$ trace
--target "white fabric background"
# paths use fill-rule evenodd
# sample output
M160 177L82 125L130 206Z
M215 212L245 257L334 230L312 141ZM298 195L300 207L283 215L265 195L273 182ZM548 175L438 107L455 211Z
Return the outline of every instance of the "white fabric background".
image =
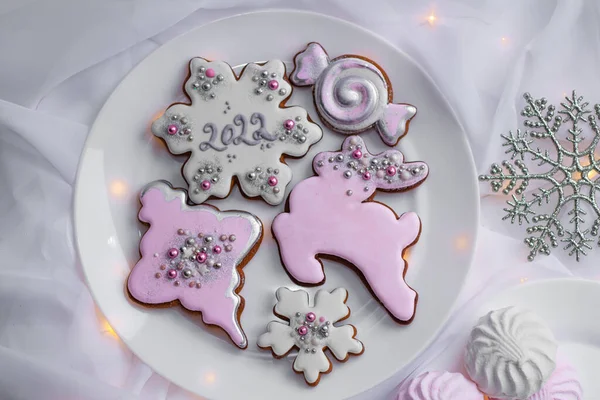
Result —
M157 47L179 34L217 18L267 7L315 10L352 21L380 34L411 55L428 71L454 108L468 134L479 173L487 172L490 163L504 159L499 134L518 127L523 91L548 98L552 104L575 88L592 102L600 102L598 68L600 53L600 3L594 0L450 0L434 2L329 0L316 1L222 0L191 1L129 0L0 0L0 265L0 399L198 399L150 371L116 338L95 307L83 279L73 246L71 199L78 160L88 129L106 98L128 71ZM487 184L482 184L482 221L474 266L456 308L457 312L435 343L398 376L398 383L405 377L433 367L458 370L458 353L468 331L462 322L477 301L524 280L571 275L600 279L594 268L600 254L597 249L580 264L560 253L526 263L527 250L522 243L525 229L500 221L503 196L491 196ZM431 12L437 17L433 24L426 23ZM373 398L385 397L374 390Z

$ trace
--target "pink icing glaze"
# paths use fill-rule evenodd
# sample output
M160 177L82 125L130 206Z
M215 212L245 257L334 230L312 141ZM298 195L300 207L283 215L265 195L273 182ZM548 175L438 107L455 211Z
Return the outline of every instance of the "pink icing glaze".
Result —
M342 152L325 152L317 154L312 163L318 176L309 178L299 183L290 194L289 203L290 212L279 214L273 222L273 231L280 247L281 258L286 269L297 281L307 284L319 284L325 279L323 269L317 257L321 254L331 255L347 260L360 270L376 296L397 320L408 321L414 316L416 294L405 282L403 277L406 266L402 256L403 251L417 239L421 225L418 216L412 212L404 214L399 218L387 207L377 202L365 202L377 188L388 190L403 190L422 182L428 174L428 167L423 162L404 163L402 153L393 149L377 155L369 154L362 140L357 135L345 139ZM362 166L352 156L352 152L359 147L365 158L388 162L400 168L419 171L403 181L399 175L378 177L365 181ZM356 170L346 167L351 159L357 164ZM343 167L334 170L335 165Z
M413 379L407 384L403 385L397 395L396 400L484 400L484 395L478 391L477 386L459 373L441 372L426 372Z
M186 206L185 201L185 193L180 190L174 190L164 182L151 183L143 192L141 198L142 207L139 213L139 219L151 225L140 241L141 258L134 267L128 279L128 291L135 299L146 304L161 304L179 300L182 306L189 310L202 312L202 318L205 323L219 326L228 334L236 345L242 348L247 347L247 339L240 325L238 313L241 299L235 292L242 283L236 268L240 262L259 241L262 233L262 226L259 220L251 214L243 212L220 212L209 206ZM193 234L201 232L214 234L215 239L221 234L236 235L236 240L230 252L219 254L221 264L221 268L212 270L206 275L197 274L193 279L187 280L176 269L169 269L167 275L158 277L157 271L164 269L160 265L171 265L167 253L168 249L186 239L177 230L189 231ZM153 257L156 252L160 257Z

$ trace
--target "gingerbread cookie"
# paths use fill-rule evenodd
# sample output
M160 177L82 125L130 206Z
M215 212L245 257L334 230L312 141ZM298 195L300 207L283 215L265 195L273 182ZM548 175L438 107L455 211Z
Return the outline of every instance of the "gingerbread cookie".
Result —
M265 349L270 348L275 358L282 358L294 348L298 348L298 353L293 364L294 372L303 373L306 383L315 387L319 382L321 373L330 373L333 366L324 352L327 348L337 360L344 362L352 355L361 355L364 350L363 344L355 338L356 330L353 325L334 326L333 324L347 318L351 313L346 303L348 293L346 289L338 288L332 291L320 290L316 293L314 307L309 306L309 294L302 290L293 291L283 286L276 291L277 303L274 308L274 314L287 322L271 321L267 327L267 332L261 335L258 340L258 347Z
M325 152L317 154L313 161L313 167L318 176L309 178L299 183L289 195L289 212L277 215L272 225L273 234L279 245L282 262L290 275L298 282L304 284L321 284L325 278L322 265L319 258L323 254L346 260L360 271L375 295L397 321L407 322L413 319L417 294L404 281L405 262L401 253L418 239L421 225L419 217L411 211L398 218L393 210L378 202L369 202L377 189L388 191L403 191L420 184L428 175L428 166L422 162L405 163L401 151L390 150L374 155L370 154L360 137L354 136L345 139L341 152Z
M290 76L290 81L297 86L307 86L314 85L313 90L315 104L320 117L331 129L346 134L356 134L375 126L383 141L390 146L394 146L407 131L409 123L416 113L416 108L409 104L392 104L393 95L391 85L384 71L372 61L363 57L352 55L344 55L331 60L321 45L313 42L308 44L307 48L295 56L295 67Z
M201 203L210 197L224 198L231 192L234 177L238 182L242 192L249 197L262 197L268 204L275 205L283 201L285 189L292 177L292 172L283 161L283 155L298 157L305 155L311 145L319 141L322 136L322 129L310 120L305 109L298 107L281 107L291 94L291 87L285 77L285 64L279 60L272 60L260 65L252 63L247 65L238 78L227 63L219 61L209 61L202 58L193 58L190 63L190 74L184 86L185 91L191 100L191 104L173 104L152 125L152 132L165 141L172 154L191 153L183 168L183 175L189 186L189 199L195 203Z
M239 294L244 282L242 267L251 259L261 240L263 231L261 221L250 213L239 211L221 211L211 206L187 206L186 193L182 190L173 189L167 182L159 181L150 184L142 192L140 198L142 205L139 215L140 220L151 225L140 241L141 258L131 272L127 285L130 295L143 304L154 305L178 302L188 310L201 312L204 323L218 326L224 330L239 348L247 348L247 340L240 324L240 317L245 301Z

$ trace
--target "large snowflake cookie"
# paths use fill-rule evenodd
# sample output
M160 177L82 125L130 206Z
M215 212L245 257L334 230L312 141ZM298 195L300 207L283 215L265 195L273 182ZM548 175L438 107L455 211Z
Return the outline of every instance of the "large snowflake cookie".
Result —
M275 205L283 201L285 189L292 177L292 172L283 161L283 155L298 157L305 155L311 145L319 141L322 136L322 129L310 120L305 109L296 106L282 107L291 94L291 87L285 77L285 64L279 60L272 60L262 64L249 63L238 78L229 65L224 62L195 58L190 61L190 74L184 86L185 91L191 100L191 104L173 104L152 125L152 132L166 142L170 152L176 154L191 153L183 168L183 176L188 183L190 200L200 204L210 197L224 198L231 192L234 177L238 181L242 192L249 197L261 196L268 204Z
M341 152L321 152L313 159L313 167L318 175L300 182L289 195L289 213L279 214L273 222L272 229L280 248L281 259L286 269L297 282L312 285L322 283L325 279L323 268L319 259L321 255L333 256L347 261L361 271L366 281L379 300L397 321L410 322L414 315L417 294L403 281L406 264L402 252L417 241L421 226L419 217L413 211L398 217L392 209L379 202L369 202L377 189L388 191L399 191L406 190L423 182L428 174L428 166L422 162L405 162L402 153L396 150L388 150L379 154L370 154L361 138L353 135L345 140Z
M344 55L331 60L321 45L313 42L308 44L307 48L295 56L295 67L290 76L290 81L297 86L307 86L314 85L313 90L315 105L322 120L332 129L345 134L356 134L375 126L383 141L389 146L393 146L407 133L409 123L416 113L416 109L413 105L392 103L393 96L392 87L384 71L372 61L362 56Z
M297 348L298 352L293 364L294 371L304 374L305 381L313 387L319 383L321 373L330 373L333 366L324 352L327 348L338 361L347 361L350 355L361 355L364 350L363 344L355 338L356 332L355 326L349 325L334 326L334 324L347 318L351 313L346 303L348 293L346 289L338 288L332 291L320 290L316 293L314 306L309 306L309 294L302 290L293 291L283 286L276 291L277 302L274 308L274 314L288 322L271 321L267 327L267 332L261 335L258 340L258 346L262 348L270 348L276 358L280 358L289 353L292 349Z
M201 312L204 323L218 326L224 330L239 348L247 348L247 340L240 324L240 317L245 301L239 294L244 282L242 268L252 257L262 238L263 229L260 220L250 213L239 211L220 211L213 207L204 205L187 206L185 191L173 189L167 182L159 181L150 184L142 192L140 198L142 205L139 215L140 220L151 225L140 241L141 258L134 267L128 279L128 291L133 298L144 304L153 305L179 302L185 309Z

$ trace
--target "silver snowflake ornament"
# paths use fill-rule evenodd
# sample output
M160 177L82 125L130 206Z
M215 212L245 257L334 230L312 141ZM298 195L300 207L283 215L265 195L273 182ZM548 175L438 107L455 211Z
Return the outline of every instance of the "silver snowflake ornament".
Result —
M283 357L297 347L298 352L294 360L293 367L294 371L304 374L305 380L310 386L318 385L321 373L329 373L333 366L324 352L328 348L335 358L340 361L346 361L351 354L360 356L364 349L362 343L355 338L356 328L348 324L334 327L334 323L344 320L350 315L350 310L345 303L348 295L347 289L339 288L332 291L320 290L316 293L314 306L309 306L309 294L302 290L293 291L287 288L283 287L277 290L276 295L278 301L274 308L274 314L287 322L271 321L267 327L267 332L261 335L258 340L258 346L265 349L270 348L277 359Z
M528 259L532 262L538 253L549 255L552 247L558 247L561 241L565 250L578 261L592 249L590 243L595 242L599 245L598 235L600 228L600 211L596 197L600 187L598 176L600 172L600 161L595 154L600 137L600 130L597 124L596 116L600 117L600 104L594 105L594 112L588 108L589 104L574 92L561 105L562 109L557 111L555 105L548 105L545 98L535 99L528 93L523 94L527 104L522 111L526 129L503 135L506 152L512 160L492 165L489 175L480 175L480 180L489 182L494 191L501 191L513 198L507 202L505 219L522 224L524 220L528 225L525 243L531 248ZM532 172L526 167L526 161L532 161L541 172ZM537 181L540 187L530 192L525 192L531 181ZM542 210L547 203L555 207L550 211ZM564 135L559 134L564 126Z

